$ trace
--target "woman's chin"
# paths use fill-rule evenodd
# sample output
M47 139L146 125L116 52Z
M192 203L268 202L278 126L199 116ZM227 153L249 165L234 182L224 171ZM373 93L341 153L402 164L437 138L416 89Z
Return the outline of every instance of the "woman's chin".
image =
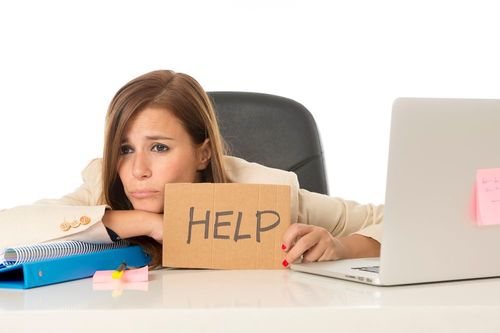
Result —
M159 207L158 205L138 204L137 205L133 204L134 209L153 213L163 213L163 207Z

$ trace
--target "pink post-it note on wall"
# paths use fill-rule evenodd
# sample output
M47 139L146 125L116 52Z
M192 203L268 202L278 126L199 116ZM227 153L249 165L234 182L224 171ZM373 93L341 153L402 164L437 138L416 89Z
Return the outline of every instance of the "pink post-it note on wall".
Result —
M148 281L148 266L144 266L144 267L136 269L131 269L125 270L123 275L120 281L125 283L128 282L143 282ZM113 270L106 270L102 271L96 271L93 277L93 283L106 283L116 281L112 277Z
M491 225L500 224L500 169L478 169L476 175L476 223L479 225Z

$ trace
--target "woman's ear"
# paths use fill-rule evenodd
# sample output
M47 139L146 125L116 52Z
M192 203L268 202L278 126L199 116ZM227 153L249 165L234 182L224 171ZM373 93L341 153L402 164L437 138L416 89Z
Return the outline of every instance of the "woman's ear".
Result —
M198 152L198 171L206 169L211 159L212 150L211 148L210 141L208 138L197 148Z

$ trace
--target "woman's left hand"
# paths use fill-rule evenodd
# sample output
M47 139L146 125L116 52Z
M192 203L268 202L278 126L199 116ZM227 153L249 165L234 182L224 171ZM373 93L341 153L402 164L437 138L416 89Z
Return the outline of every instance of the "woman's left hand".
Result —
M281 248L287 252L282 266L286 267L297 260L303 255L303 262L325 261L332 260L336 260L347 257L347 249L338 238L334 237L324 228L317 226L295 223L288 227L283 236L283 244Z
M282 249L287 252L283 264L284 268L298 259L303 255L303 262L324 261L352 258L369 257L376 257L380 255L380 243L372 238L358 234L354 234L343 237L334 237L326 229L317 226L295 223L288 227L283 236L283 242Z

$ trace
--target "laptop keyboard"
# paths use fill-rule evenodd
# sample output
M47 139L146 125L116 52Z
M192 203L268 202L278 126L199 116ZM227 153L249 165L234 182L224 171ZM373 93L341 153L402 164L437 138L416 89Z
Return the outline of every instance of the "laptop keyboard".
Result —
M352 269L363 271L375 273L379 273L379 270L380 266L371 266L367 267L353 267Z

